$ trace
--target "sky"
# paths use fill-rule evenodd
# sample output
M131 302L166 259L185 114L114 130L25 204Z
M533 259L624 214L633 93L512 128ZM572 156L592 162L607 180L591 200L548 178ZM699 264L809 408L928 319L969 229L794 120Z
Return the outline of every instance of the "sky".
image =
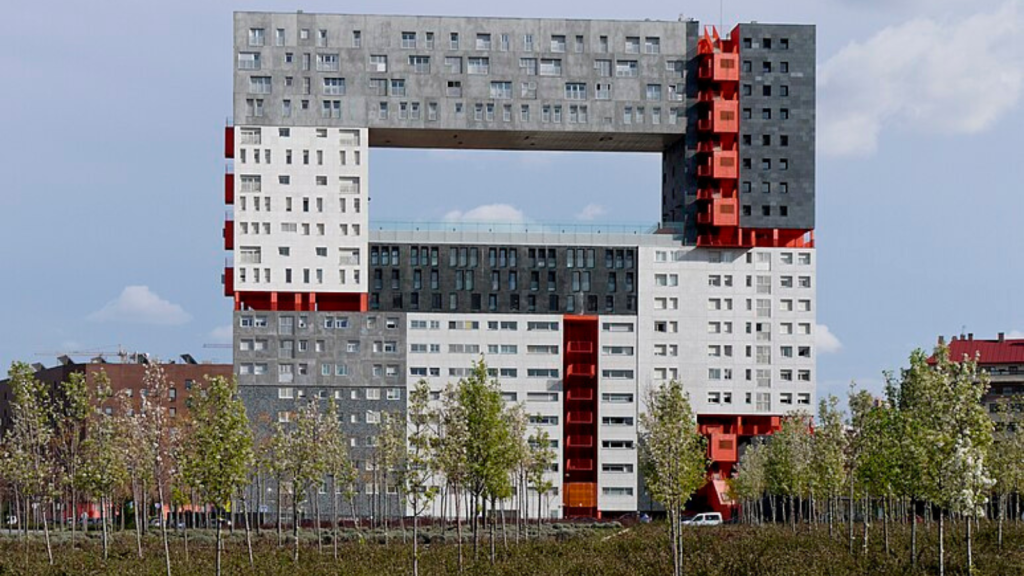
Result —
M975 333L975 337L1024 336L1024 104L1024 0L744 0L669 2L662 0L486 3L465 1L279 2L105 0L98 2L16 2L0 20L2 88L0 104L0 282L0 364L17 360L50 364L63 352L127 349L170 359L187 352L198 358L230 362L230 349L205 346L230 342L231 301L222 296L223 125L231 114L232 10L676 20L680 15L711 24L749 21L817 24L818 48L817 246L818 250L819 394L844 394L850 380L878 391L884 370L897 370L915 347L932 347L938 334ZM371 160L372 220L529 220L547 222L654 223L660 215L660 157L634 154L373 150Z

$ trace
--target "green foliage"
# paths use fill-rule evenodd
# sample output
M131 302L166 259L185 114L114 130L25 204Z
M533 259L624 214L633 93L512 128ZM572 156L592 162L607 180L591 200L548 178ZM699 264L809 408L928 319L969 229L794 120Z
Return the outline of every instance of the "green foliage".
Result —
M185 461L189 479L206 497L208 502L221 506L226 505L241 487L246 485L248 473L253 461L252 438L245 409L237 394L237 386L234 380L221 377L209 378L194 398L190 444L191 448Z

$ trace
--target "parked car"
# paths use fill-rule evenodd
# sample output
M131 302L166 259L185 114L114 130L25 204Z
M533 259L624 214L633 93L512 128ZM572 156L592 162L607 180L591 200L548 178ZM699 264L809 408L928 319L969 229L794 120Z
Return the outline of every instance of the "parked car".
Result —
M704 512L691 517L682 519L681 523L684 525L693 526L714 526L721 525L723 521L721 513L715 512Z

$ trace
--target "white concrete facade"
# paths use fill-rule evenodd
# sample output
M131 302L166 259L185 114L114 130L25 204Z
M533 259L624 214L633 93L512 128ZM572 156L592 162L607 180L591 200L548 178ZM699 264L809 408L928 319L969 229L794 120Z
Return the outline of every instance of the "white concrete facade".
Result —
M683 383L696 413L730 415L779 415L796 410L812 411L815 404L815 251L811 249L788 249L716 250L685 248L667 249L640 246L641 263L639 313L640 382L651 385L674 379Z
M237 291L342 293L366 292L366 267L368 207L368 130L364 128L260 127L239 126L235 128L234 285Z

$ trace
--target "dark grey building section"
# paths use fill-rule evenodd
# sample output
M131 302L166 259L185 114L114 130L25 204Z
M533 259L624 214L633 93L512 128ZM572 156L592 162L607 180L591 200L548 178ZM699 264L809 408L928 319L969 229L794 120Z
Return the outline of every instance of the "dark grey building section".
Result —
M743 228L789 228L812 230L815 226L815 127L816 29L811 25L740 24L740 33L740 223Z
M461 313L590 313L635 315L637 311L637 256L635 247L612 246L460 245L415 245L395 243L391 244L370 244L370 310Z
M342 432L350 439L349 452L360 473L355 501L356 515L368 515L382 506L381 497L368 493L367 487L372 485L375 438L379 430L377 421L385 411L404 421L406 412L406 322L403 314L395 313L235 311L234 364L239 383L239 393L258 434L269 434L275 424L288 426L302 406L315 398L324 410L330 398L338 405ZM401 514L397 493L388 496L388 513ZM330 506L329 495L322 494L322 506ZM349 511L349 502L345 501L343 509ZM272 510L277 500L268 503Z

